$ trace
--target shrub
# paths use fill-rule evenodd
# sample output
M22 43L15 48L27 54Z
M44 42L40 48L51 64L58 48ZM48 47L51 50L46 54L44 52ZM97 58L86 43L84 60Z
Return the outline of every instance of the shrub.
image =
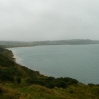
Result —
M4 81L9 81L14 82L14 79L11 75L7 74L3 74L1 75L0 76L1 80Z

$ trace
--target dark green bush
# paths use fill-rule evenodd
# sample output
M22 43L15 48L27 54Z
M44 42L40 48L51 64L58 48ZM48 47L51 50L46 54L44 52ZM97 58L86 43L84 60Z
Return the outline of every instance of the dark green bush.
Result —
M18 84L22 83L21 82L21 78L19 77L16 78Z
M2 74L1 76L0 74L0 79L3 81L9 81L14 82L14 77L8 74Z

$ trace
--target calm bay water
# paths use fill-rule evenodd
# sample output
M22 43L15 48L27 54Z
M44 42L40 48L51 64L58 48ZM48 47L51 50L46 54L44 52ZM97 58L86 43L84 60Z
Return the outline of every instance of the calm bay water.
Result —
M16 62L29 68L38 71L40 71L40 73L48 76L61 77L69 77L74 78L85 84L90 83L99 84L99 45L54 45L50 46L44 46L26 47L14 48L10 48L8 49L12 50L15 56L16 60Z

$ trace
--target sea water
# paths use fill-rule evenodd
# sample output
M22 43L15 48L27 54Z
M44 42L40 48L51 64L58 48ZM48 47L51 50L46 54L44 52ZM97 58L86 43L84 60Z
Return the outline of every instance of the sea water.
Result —
M15 59L16 57L16 62L29 68L36 71L40 71L40 73L46 75L46 76L61 77L70 77L76 79L81 82L86 84L90 83L99 84L99 46L98 44L96 45L56 45L40 46L28 47L10 48L9 49L10 51L11 49L14 54Z

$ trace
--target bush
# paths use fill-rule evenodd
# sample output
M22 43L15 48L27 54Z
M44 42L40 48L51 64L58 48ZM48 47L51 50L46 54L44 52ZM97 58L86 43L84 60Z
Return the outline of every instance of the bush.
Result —
M18 78L16 79L18 84L22 83L21 82L21 78L20 77L16 77Z
M14 79L11 75L7 74L3 74L1 75L0 76L1 80L4 81L9 81L14 82Z

